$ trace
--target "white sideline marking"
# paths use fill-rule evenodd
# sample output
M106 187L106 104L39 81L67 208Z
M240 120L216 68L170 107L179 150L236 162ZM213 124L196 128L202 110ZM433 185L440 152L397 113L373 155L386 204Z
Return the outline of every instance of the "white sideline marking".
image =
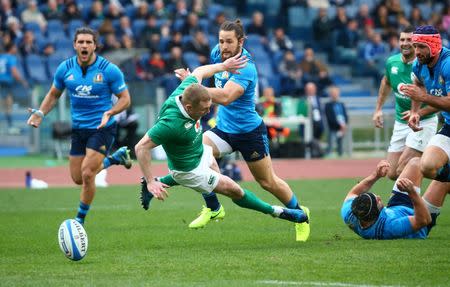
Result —
M284 285L309 286L328 286L349 287L402 287L399 285L366 285L345 283L335 282L312 282L290 281L268 280L257 281L257 283L265 284Z

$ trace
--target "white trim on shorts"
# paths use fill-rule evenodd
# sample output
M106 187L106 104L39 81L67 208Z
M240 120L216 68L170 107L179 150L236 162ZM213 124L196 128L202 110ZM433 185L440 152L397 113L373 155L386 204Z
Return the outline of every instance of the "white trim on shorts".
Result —
M424 151L430 139L436 134L437 130L438 120L436 115L434 117L420 121L420 125L423 129L417 132L413 132L407 124L395 121L393 130L388 150L388 152L402 152L407 146L420 152Z
M191 188L199 192L204 193L211 193L217 186L219 182L221 175L216 171L211 168L211 167L215 160L213 156L212 149L210 146L203 144L203 153L199 165L194 169L190 171L184 171L170 170L170 173L175 181L181 185L187 187Z
M222 157L233 152L233 150L231 146L224 140L221 138L216 134L210 130L209 130L204 133L205 137L206 136L214 143L219 151L219 157Z
M430 140L428 144L428 146L435 146L441 149L447 154L448 160L450 160L450 138L444 135L440 134L435 134Z

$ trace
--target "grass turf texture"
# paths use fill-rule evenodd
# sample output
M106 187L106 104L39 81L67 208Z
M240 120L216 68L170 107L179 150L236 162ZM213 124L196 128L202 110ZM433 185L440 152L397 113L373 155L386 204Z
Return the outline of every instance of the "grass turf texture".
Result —
M74 217L78 206L79 190L74 188L61 188L38 191L21 189L5 189L0 191L0 223L2 237L0 241L0 286L233 286L355 286L363 285L430 286L449 286L448 273L450 266L450 209L444 206L437 225L428 240L368 241L358 238L343 223L340 217L340 206L347 191L357 180L341 180L307 180L290 182L302 203L310 207L312 219L312 233L309 241L305 243L295 242L294 226L290 223L248 210L241 209L226 198L220 197L227 211L224 221L210 223L206 228L199 230L189 230L187 226L199 210L203 202L202 198L193 191L178 187L170 190L170 197L164 202L153 201L148 212L140 208L138 201L138 186L121 186L99 189L85 225L89 238L88 254L82 261L72 262L64 257L57 244L57 230L62 220ZM373 189L386 200L393 183L387 180L381 180ZM255 191L258 195L269 202L278 204L277 200L250 182L242 185Z

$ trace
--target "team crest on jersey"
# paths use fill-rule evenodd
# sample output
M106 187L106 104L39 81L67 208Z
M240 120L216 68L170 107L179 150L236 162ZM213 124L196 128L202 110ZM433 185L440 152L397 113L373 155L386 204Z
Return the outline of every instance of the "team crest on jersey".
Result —
M195 125L195 131L198 132L200 131L201 127L200 120L198 120Z
M189 129L192 128L193 124L190 122L186 122L184 125L185 129Z
M74 79L74 78L73 74L70 74L67 78L68 81L73 81Z
M230 74L226 71L225 70L222 74L222 78L227 79L228 79L229 75Z
M398 74L398 67L391 67L391 73L394 74Z
M96 74L93 81L96 83L100 83L103 82L103 77L102 73L97 73L99 74Z

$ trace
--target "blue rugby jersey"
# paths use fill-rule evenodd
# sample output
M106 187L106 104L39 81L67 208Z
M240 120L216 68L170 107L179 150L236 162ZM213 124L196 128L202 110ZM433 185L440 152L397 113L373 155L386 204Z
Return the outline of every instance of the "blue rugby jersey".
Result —
M358 235L365 239L397 239L401 238L410 239L425 239L427 236L427 228L425 227L416 232L412 228L411 224L408 217L414 215L414 209L404 206L383 207L376 222L368 228L362 228L358 220L351 210L352 201L356 198L352 198L344 201L341 211L341 216L345 223Z
M224 132L233 134L246 133L251 131L258 127L261 123L262 119L257 113L255 109L255 92L258 80L257 72L255 63L250 54L247 50L243 49L242 54L246 56L249 60L244 68L239 70L240 74L232 74L226 71L214 74L215 82L215 86L218 88L223 88L229 79L244 88L244 93L238 99L226 106L219 105L217 117L217 127ZM218 63L222 62L220 52L219 45L216 45L211 52L211 63Z
M10 84L14 83L14 79L12 73L12 68L17 66L17 58L15 55L7 54L0 54L0 83L3 83Z
M63 61L58 67L55 73L53 85L60 91L67 89L67 93L70 99L72 122L72 127L76 129L96 129L100 123L104 112L108 111L112 106L112 94L118 94L127 89L123 74L118 67L104 58L97 55L95 62L87 68L86 74L84 76L80 66L77 61L77 57L75 56ZM115 119L112 116L106 126L109 126L114 123Z
M426 89L428 94L435 96L441 97L446 96L450 91L450 50L444 47L443 47L438 60L435 66L431 70L431 74L429 68L425 65L420 64L416 58L413 64L413 75L418 81L424 85ZM444 111L442 113L446 124L450 124L450 112Z

